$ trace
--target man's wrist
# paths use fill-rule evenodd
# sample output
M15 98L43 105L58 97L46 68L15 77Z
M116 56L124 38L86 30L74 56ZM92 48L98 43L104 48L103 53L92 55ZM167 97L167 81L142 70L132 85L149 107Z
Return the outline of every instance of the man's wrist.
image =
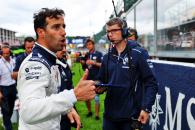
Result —
M148 109L146 108L142 110L146 112L148 113L152 112Z
M69 99L73 104L77 102L77 99L74 89L70 89L72 90L63 90L66 91L66 95L68 95Z

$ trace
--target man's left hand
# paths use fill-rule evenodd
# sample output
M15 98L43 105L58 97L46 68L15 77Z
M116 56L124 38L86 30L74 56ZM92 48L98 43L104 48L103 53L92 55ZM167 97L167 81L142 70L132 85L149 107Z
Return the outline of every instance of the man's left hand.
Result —
M76 130L80 130L81 124L80 117L77 112L76 112L74 108L71 109L71 110L67 115L71 123L75 123L76 120L77 127Z
M91 60L87 60L86 63L88 65L94 65L95 63L95 61Z
M149 113L143 110L141 110L138 120L139 121L143 124L146 124L149 118Z

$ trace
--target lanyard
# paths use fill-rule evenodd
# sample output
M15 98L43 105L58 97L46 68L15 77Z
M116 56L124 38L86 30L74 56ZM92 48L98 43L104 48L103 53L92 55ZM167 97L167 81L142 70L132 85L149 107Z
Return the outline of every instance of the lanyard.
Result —
M12 71L11 59L10 58L10 62L11 63L7 62L3 57L2 60L4 63L9 72L12 73L13 69ZM8 63L10 66L10 67L7 65Z

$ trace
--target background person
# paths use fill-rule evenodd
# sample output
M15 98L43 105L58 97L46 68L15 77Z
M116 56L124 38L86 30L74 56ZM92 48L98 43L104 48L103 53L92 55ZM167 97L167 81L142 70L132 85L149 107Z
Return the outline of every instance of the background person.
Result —
M140 125L140 121L143 125L148 121L150 111L155 99L157 91L157 83L155 78L148 64L149 59L148 53L142 48L137 45L136 47L134 41L127 41L128 33L128 29L125 21L119 18L111 18L106 24L106 29L108 38L112 44L112 48L110 48L109 53L104 56L102 64L100 70L99 77L101 82L113 85L114 86L108 87L104 104L105 106L103 124L103 130L133 130L134 126L133 125L135 122ZM101 92L99 88L96 92Z
M2 57L2 53L1 44L0 47L0 59Z
M69 119L73 122L77 122L77 130L79 130L81 125L80 118L77 113L73 108L74 103L77 101L83 101L88 100L94 98L95 94L95 90L94 81L85 80L88 74L87 70L84 75L80 81L74 89L69 90L65 90L59 93L59 90L61 86L61 79L59 70L57 64L57 59L55 53L63 49L65 41L65 34L66 36L65 28L66 26L64 20L64 11L60 9L54 9L42 8L40 11L34 14L34 29L36 33L37 38L37 42L34 47L32 52L23 62L20 67L18 74L18 83L17 81L18 96L20 101L19 118L19 130L60 130L60 118L62 114L68 114Z
M57 51L56 54L57 58L63 63L58 65L60 73L61 73L61 83L60 92L64 91L65 89L69 90L73 89L72 74L72 73L69 66L66 62L66 60L64 56L66 56L66 43L61 51ZM69 119L67 115L63 115L61 116L61 120L60 124L61 130L71 130L71 124Z
M89 50L84 57L85 58L81 60L81 62L82 66L86 66L88 68L89 72L88 78L86 79L92 80L96 80L98 79L97 76L98 75L100 66L101 66L102 54L101 52L95 50L95 42L91 39L87 39L85 44L87 49ZM96 113L95 118L97 120L99 120L99 112L100 108L99 95L96 95L95 98L95 115ZM91 105L91 103L89 99L87 102L86 100L86 103L88 111L87 117L88 117L92 116Z
M9 47L7 46L3 46L2 49L2 57L0 60L0 87L1 95L0 93L1 105L1 109L3 117L3 123L6 130L12 130L11 118L13 111L15 101L16 97L16 81L13 79L12 78L13 69L15 65L14 61L13 60L10 56L10 54L11 52Z
M127 39L129 40L136 41L138 40L138 34L136 29L130 28L129 29L129 35Z
M12 75L12 78L16 80L17 80L17 76L20 66L23 61L32 51L32 49L35 43L35 41L33 37L26 37L24 40L24 44L25 52L17 57L16 60L16 65L13 71L14 71Z

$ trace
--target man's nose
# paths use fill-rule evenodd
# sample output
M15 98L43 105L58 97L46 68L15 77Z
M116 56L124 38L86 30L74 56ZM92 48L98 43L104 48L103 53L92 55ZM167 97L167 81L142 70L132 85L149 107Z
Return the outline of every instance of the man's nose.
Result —
M62 34L65 38L66 35L66 32L64 28L61 30L61 36Z

